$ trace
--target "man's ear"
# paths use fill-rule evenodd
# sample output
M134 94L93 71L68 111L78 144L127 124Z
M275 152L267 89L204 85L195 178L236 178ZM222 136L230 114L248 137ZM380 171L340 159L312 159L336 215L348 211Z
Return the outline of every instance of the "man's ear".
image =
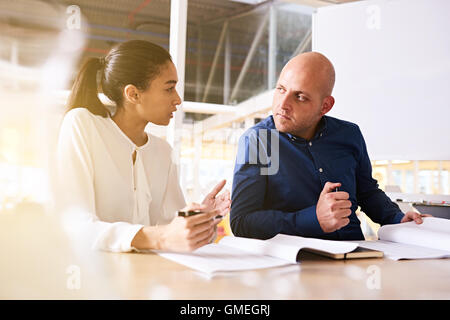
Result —
M129 102L133 104L135 104L139 103L140 94L139 91L134 85L130 84L128 85L126 85L123 90L124 98Z
M328 96L324 98L322 105L322 116L329 112L332 108L334 105L335 101L334 97L330 96Z

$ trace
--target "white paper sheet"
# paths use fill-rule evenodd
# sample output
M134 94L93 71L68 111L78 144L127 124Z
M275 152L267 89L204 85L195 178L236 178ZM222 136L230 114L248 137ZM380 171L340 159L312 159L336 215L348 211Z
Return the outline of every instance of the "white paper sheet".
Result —
M393 260L408 259L422 259L445 258L450 258L450 252L441 250L418 246L408 244L398 243L387 241L379 240L377 241L351 241L356 243L360 246L366 248L376 250L383 251L385 257Z
M291 264L295 264L288 261L275 258L234 248L219 243L206 245L190 253L176 253L162 252L154 251L159 255L175 262L179 263L196 270L210 274L218 272L260 269L281 266Z
M272 246L275 244L286 246L292 246L297 248L297 253L300 248L309 248L323 251L328 252L334 254L342 254L350 252L356 249L357 245L351 242L347 241L321 240L323 239L309 238L282 234L278 234L277 236L266 241Z
M423 224L416 224L414 221L410 222L390 225L386 225L380 228L378 235L379 239L382 240L419 246L442 250L450 252L450 220L446 219L430 217L423 218Z
M189 267L196 270L210 274L212 273L267 268L295 264L298 253L302 248L310 248L324 251L336 254L340 254L350 252L357 248L357 244L349 242L324 240L279 234L273 238L266 240L262 240L230 236L223 237L218 244L212 244L204 246L190 253L177 253L154 251L158 254L166 258Z
M353 241L360 246L371 249L379 250L384 252L385 257L396 260L403 259L419 259L442 258L446 258L450 257L450 220L446 219L430 217L425 217L422 224L416 224L414 221L405 223L386 225L382 226L378 232L379 241Z
M263 241L255 239L245 238L239 237L227 236L221 239L220 243L224 245L238 249L241 249L250 253L260 255L265 255L288 261L288 262L295 263L298 252L300 247L287 244L280 245L280 244L275 242L271 242L274 238L267 240Z

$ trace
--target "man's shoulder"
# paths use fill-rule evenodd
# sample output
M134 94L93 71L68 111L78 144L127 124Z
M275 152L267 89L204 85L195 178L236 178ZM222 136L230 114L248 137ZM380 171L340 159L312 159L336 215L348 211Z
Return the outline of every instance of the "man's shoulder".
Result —
M263 131L269 131L275 129L276 129L272 116L268 116L267 118L263 119L251 127L245 130L245 132L241 135L241 139L245 137L259 137L260 133Z
M274 123L273 116L271 115L263 119L257 123L253 126L246 130L246 132L253 131L258 131L262 129L270 130L276 128Z
M275 128L275 124L272 115L269 116L263 119L255 125L255 127L257 126L270 129L274 129Z
M258 122L258 123L247 129L241 135L239 139L239 145L243 145L252 144L256 143L263 135L263 141L267 141L267 138L271 136L272 134L271 130L276 130L272 115L268 117Z
M327 126L330 130L340 130L345 129L354 130L359 132L360 131L359 126L355 123L345 120L344 120L329 116L323 116L326 120Z

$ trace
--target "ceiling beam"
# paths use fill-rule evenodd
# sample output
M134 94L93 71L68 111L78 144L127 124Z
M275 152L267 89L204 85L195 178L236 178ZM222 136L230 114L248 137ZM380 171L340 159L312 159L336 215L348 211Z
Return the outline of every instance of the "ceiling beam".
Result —
M217 114L199 122L195 125L194 130L196 134L199 134L207 131L214 130L229 126L231 123L235 122L244 121L244 119L258 113L268 112L271 108L273 97L274 89L264 92L249 99L242 102L234 107L235 109L234 113L229 113Z

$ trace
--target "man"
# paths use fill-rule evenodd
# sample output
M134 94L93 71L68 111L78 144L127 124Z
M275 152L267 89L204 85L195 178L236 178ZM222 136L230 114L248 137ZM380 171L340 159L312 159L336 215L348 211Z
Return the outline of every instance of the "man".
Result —
M398 206L389 199L378 187L377 181L372 178L372 170L364 139L358 125L324 115L331 110L335 101L331 95L334 86L335 74L334 68L330 61L320 53L310 52L296 56L288 62L281 72L274 95L272 107L273 114L247 131L240 139L234 175L230 220L233 233L238 236L266 239L274 236L279 233L336 240L364 240L356 212L358 206L374 221L383 225L411 221L422 223L421 214L414 212L402 213ZM270 172L261 170L277 162L276 171ZM257 162L253 157L257 148L260 157Z

